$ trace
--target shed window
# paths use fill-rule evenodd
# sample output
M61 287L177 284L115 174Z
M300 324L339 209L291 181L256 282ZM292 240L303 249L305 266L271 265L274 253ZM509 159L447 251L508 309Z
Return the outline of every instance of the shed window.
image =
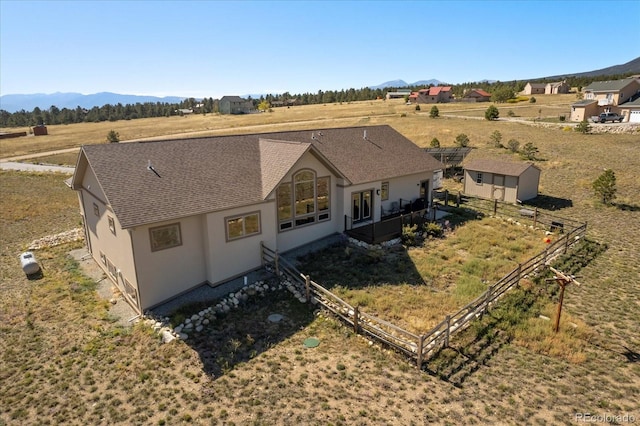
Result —
M483 174L481 172L477 172L476 177L476 183L478 184L482 184L483 182Z
M151 228L149 229L150 237L151 251L158 251L182 245L180 223L174 223L172 224Z
M99 216L100 215L99 210L99 206L95 203L93 203L93 209L95 216Z

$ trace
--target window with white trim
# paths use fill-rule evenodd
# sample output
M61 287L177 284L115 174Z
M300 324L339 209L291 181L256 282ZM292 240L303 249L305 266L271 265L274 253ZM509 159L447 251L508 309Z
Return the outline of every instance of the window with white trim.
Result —
M481 172L477 172L476 175L476 183L478 184L482 184L483 182L483 174Z
M112 234L115 235L116 235L116 230L114 218L110 216L108 216L108 222L109 228Z

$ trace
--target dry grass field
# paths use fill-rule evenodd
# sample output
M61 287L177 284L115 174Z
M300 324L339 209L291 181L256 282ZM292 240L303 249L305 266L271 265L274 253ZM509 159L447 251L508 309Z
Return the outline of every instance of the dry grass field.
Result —
M47 424L168 424L270 425L275 424L393 425L454 424L581 424L579 416L585 413L626 424L624 420L640 421L640 181L639 134L581 134L556 128L543 128L515 122L477 120L488 105L439 105L441 118L429 119L428 108L418 111L399 102L375 102L299 107L240 117L200 116L49 127L50 136L0 141L2 157L104 142L109 129L119 131L122 141L184 134L214 134L376 124L389 124L423 147L435 136L443 146L452 146L457 133L469 135L473 157L519 158L514 154L488 143L491 132L499 129L505 142L512 138L539 148L537 165L542 169L541 191L555 207L554 214L588 222L588 237L608 247L579 271L581 286L567 287L561 335L549 333L550 323L535 316L514 324L515 336L508 339L497 325L509 318L510 302L452 341L452 349L445 350L420 372L402 357L366 341L332 319L312 312L285 294L272 293L270 298L255 300L218 322L204 338L164 345L145 325L122 329L110 316L107 303L96 296L95 285L66 254L78 243L36 251L46 273L41 280L29 281L22 274L17 256L33 239L80 226L76 195L63 184L64 175L0 172L0 425ZM497 105L503 117L510 108L522 119L532 120L540 113L553 118L576 98L569 95L539 99L535 105ZM605 168L615 170L619 197L613 207L603 207L593 197L591 183ZM274 326L265 320L273 311L285 315L285 321ZM311 335L321 340L318 348L305 348L301 343ZM540 313L552 317L554 304L550 302ZM559 346L572 353L556 353Z

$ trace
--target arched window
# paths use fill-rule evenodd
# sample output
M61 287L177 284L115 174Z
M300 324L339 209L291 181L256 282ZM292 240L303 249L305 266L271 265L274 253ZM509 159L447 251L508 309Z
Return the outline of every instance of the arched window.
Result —
M308 169L303 169L294 174L291 182L282 183L277 189L276 195L279 225L280 231L292 228L330 219L330 177L317 177L315 171Z

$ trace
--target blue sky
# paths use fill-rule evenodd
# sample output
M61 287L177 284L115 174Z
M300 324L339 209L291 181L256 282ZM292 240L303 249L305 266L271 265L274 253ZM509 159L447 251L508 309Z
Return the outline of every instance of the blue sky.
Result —
M409 83L433 78L452 83L489 79L506 81L588 71L624 63L640 56L640 0L592 1L356 1L352 2L254 1L30 1L0 0L0 94L72 92L87 94L107 91L125 94L197 97L276 93L297 93L359 88L401 78Z

